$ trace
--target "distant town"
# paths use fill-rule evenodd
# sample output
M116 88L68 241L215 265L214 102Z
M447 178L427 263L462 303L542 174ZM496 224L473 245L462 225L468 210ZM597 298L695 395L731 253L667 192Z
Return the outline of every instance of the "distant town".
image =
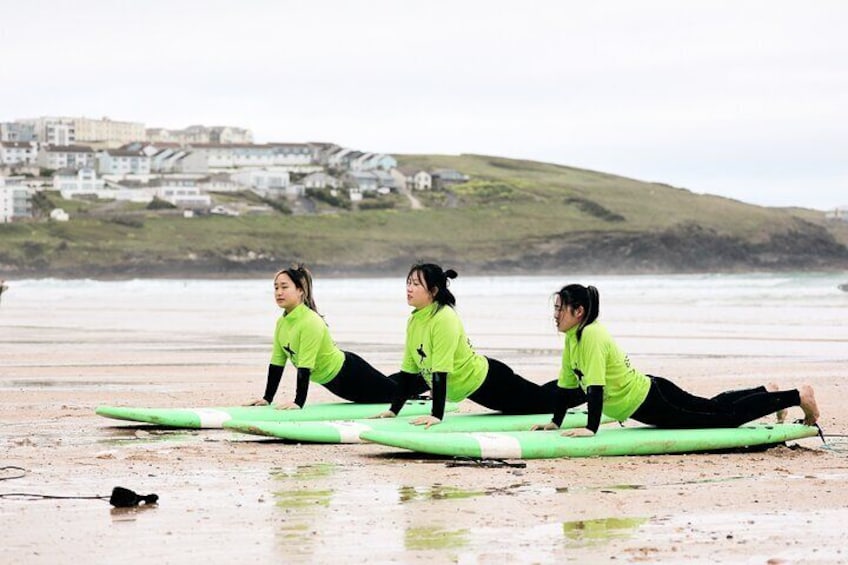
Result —
M45 214L32 205L40 191L57 191L64 200L80 199L125 202L175 209L188 218L198 214L238 215L243 211L226 203L216 203L215 195L251 191L268 203L283 203L266 209L300 210L304 207L286 206L310 195L353 209L364 199L375 199L392 194L405 194L415 208L414 191L442 190L450 185L467 182L469 177L459 171L447 169L432 170L401 168L393 156L327 142L280 142L256 144L249 128L195 125L180 129L146 128L144 123L74 117L41 117L0 123L0 223L26 221L68 221L71 215L59 207Z
M144 123L91 118L55 116L0 122L0 223L34 221L68 221L72 215L60 207L44 209L52 200L38 197L46 191L58 192L62 199L145 205L152 210L168 210L189 217L211 214L234 216L244 213L316 213L315 201L321 201L337 209L370 209L391 207L390 194L405 196L413 209L421 206L414 194L419 191L440 191L471 180L466 173L450 169L401 168L393 155L337 145L331 142L290 142L254 143L251 130L239 127L194 125L181 129L146 128ZM256 194L261 203L248 209L227 196L247 193ZM826 212L826 219L848 221L848 208L842 207Z

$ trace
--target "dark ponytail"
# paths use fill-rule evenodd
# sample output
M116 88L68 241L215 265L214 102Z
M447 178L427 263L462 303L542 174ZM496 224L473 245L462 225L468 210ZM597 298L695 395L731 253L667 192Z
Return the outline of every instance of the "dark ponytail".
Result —
M597 288L593 286L585 286L578 284L571 284L563 287L555 295L560 297L560 308L569 307L573 309L582 306L584 310L584 316L577 328L576 335L579 342L584 328L595 321L599 315L599 293Z
M317 307L314 298L312 288L312 276L310 271L302 264L298 264L287 269L278 271L274 278L275 279L281 274L286 274L292 281L296 287L303 291L303 300L305 305L312 310L318 313Z
M434 302L438 303L439 307L446 306L455 307L456 301L455 297L448 288L449 280L454 279L458 276L457 272L452 269L443 270L439 265L428 263L419 263L412 266L407 275L407 281L416 276L420 277L428 291L434 294Z

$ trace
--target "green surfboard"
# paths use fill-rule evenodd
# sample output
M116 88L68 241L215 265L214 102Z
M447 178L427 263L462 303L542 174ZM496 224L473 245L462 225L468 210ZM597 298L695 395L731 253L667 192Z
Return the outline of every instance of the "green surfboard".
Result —
M438 424L426 429L422 426L416 426L410 423L411 418L373 419L297 422L266 422L231 420L225 423L223 427L245 433L306 442L327 443L361 443L360 433L373 430L407 433L431 433L493 431L509 431L528 430L535 424L543 424L551 420L551 414L505 415L497 413L451 415ZM563 422L563 428L581 427L586 425L587 415L585 411L569 411Z
M250 406L242 406L174 409L168 408L155 408L100 406L96 408L96 414L110 418L177 428L222 428L225 422L232 420L247 420L268 422L355 419L368 418L388 409L388 404L359 404L348 402L328 403L308 404L301 410L279 410L271 406L254 407ZM431 401L413 400L407 402L403 413L411 415L422 415L429 414L431 410ZM453 411L457 409L457 403L447 403L445 411Z
M778 444L790 440L816 436L818 428L797 424L754 424L737 428L676 430L641 427L620 428L612 427L601 428L594 437L565 437L558 431L475 433L453 433L431 434L412 432L405 433L379 430L361 432L362 439L388 446L441 456L504 459L520 459L667 454L696 452Z

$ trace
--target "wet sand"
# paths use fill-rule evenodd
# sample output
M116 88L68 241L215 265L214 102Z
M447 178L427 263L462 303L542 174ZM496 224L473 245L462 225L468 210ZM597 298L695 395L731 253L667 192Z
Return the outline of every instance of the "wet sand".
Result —
M267 360L266 335L229 330L170 333L125 325L119 330L83 319L51 323L14 310L5 297L0 316L0 466L22 467L0 471L0 477L25 476L0 482L0 491L70 496L108 496L115 485L160 496L159 505L115 510L105 500L44 500L0 499L2 563L221 563L237 561L259 563L453 563L655 562L674 563L848 563L842 531L848 515L848 441L832 436L828 450L815 437L764 452L526 461L526 468L448 467L443 460L372 445L297 445L219 430L175 431L105 419L93 414L98 404L186 407L239 404L261 394ZM797 383L800 374L816 388L825 433L835 436L848 434L842 415L848 412L843 358L828 354L815 359L794 355L697 354L673 356L641 352L637 364L705 394L772 381L786 387ZM539 383L556 372L558 354L503 349L500 356ZM361 353L385 371L394 370L396 352L379 345L345 341L352 336L339 327L340 343ZM312 386L309 402L335 400L323 388ZM288 370L282 394L289 394L292 377ZM801 418L801 409L793 408L789 419ZM480 410L465 402L462 411Z

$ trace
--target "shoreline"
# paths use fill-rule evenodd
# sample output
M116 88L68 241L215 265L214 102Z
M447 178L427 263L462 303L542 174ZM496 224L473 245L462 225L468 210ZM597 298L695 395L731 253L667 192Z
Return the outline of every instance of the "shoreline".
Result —
M271 278L277 270L287 268L291 264L285 263L271 270L252 270L219 272L190 270L186 271L164 270L160 272L152 272L125 274L120 273L92 275L84 269L77 271L60 271L44 274L40 271L18 273L14 271L0 271L7 283L16 280L90 280L106 282L116 282L134 280L233 280ZM648 270L570 271L568 276L574 278L615 276L626 277L730 275L750 276L771 275L831 275L844 274L848 282L848 267L842 268L808 270L802 269L752 269L700 270L678 271ZM328 271L305 264L313 273L316 278L337 280L346 278L355 279L386 278L405 277L408 268L387 272L383 270L334 270ZM567 269L541 269L531 272L522 269L493 271L488 269L454 267L451 263L445 262L443 266L458 269L460 276L477 277L562 276ZM13 277L9 275L22 275Z

